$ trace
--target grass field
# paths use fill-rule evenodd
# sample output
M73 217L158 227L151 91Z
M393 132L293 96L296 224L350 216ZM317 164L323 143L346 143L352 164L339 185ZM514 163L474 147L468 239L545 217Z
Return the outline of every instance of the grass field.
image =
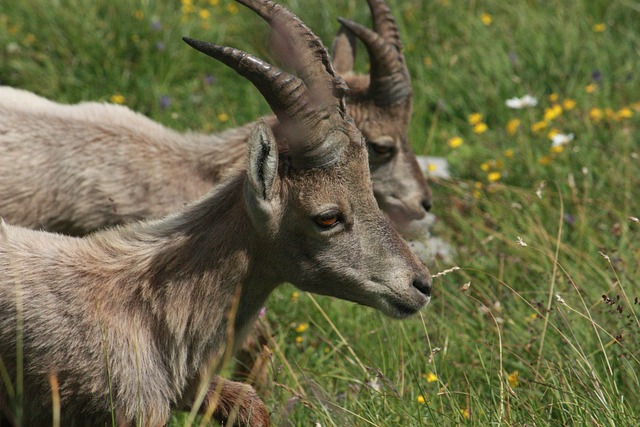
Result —
M460 269L436 276L433 303L417 317L398 323L370 309L298 292L285 286L270 298L266 316L275 331L269 385L264 396L275 425L325 426L518 425L557 425L632 426L640 423L640 191L640 2L636 0L486 0L387 0L399 21L415 93L411 138L416 153L447 157L455 179L432 183L440 234L454 244L458 253L455 264L434 266L433 275L456 266ZM254 14L229 0L160 1L156 0L0 0L0 83L27 89L60 102L99 100L122 103L173 128L215 131L242 124L270 111L253 86L223 66L186 46L179 38L184 35L238 47L270 60L266 26ZM368 24L365 0L282 0L330 45L340 15ZM538 99L537 106L511 110L504 100L528 94ZM367 62L362 48L358 66L364 71ZM183 425L185 417L176 413L172 425Z

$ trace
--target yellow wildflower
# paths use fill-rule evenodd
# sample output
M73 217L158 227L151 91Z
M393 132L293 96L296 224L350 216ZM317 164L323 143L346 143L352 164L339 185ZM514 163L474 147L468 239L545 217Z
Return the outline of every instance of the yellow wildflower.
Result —
M137 20L142 20L144 16L144 14L142 10L135 10L134 13L134 18Z
M482 194L481 191L477 190L473 190L472 194L475 199L479 199L480 198Z
M303 341L303 337L301 336L297 336L295 339L295 340L297 344L301 344Z
M238 9L237 5L233 3L228 3L225 8L227 12L228 12L231 14L236 14L238 13Z
M189 14L194 13L195 11L195 7L191 4L183 4L181 8L182 13L186 15Z
M518 379L519 377L519 372L516 370L508 375L508 381L512 388L513 387L517 387L519 383Z
M551 107L544 110L544 120L547 121L551 121L555 119L562 114L563 111L561 106L558 104L556 104Z
M515 118L510 120L507 124L506 129L509 135L514 136L521 124L521 120L517 118Z
M572 99L565 99L562 104L563 108L568 111L573 109L576 105L576 101Z
M558 98L558 94L554 93L551 93L548 97L549 101L551 101L553 103L557 102Z
M29 45L33 44L36 40L36 36L34 34L30 33L28 33L23 40L23 42L25 45Z
M462 418L469 419L470 417L470 412L468 408L466 408L461 410L461 415L464 417Z
M525 321L528 323L533 321L537 319L537 313L533 313L531 314L525 318Z
M473 126L483 121L483 115L480 113L475 112L477 113L472 113L468 116L468 120L469 124Z
M487 123L481 122L474 125L473 130L474 133L479 134L485 133L488 129Z
M552 160L549 156L542 156L538 161L538 163L544 166L546 166L550 164Z
M425 400L424 396L420 395L417 398L417 402L420 404L425 404L426 400Z
M545 129L547 126L547 125L546 121L540 121L535 123L531 126L531 130L534 132L538 132Z
M491 15L487 13L482 13L480 17L481 20L484 25L487 26L491 25L493 20Z
M200 9L199 14L200 18L204 20L208 19L210 16L210 12L206 9Z
M606 25L603 23L596 23L592 26L592 30L595 32L601 33L605 31L606 29Z
M211 6L218 6L219 4L219 0L210 0L208 1Z
M430 68L432 65L432 59L429 57L424 57L423 60L424 67L425 66Z
M503 151L503 153L504 157L508 158L512 158L514 155L514 150L512 149L507 149Z
M620 120L628 118L631 118L633 115L633 111L629 108L626 107L621 109L616 113L616 117Z
M218 114L218 120L221 122L225 122L229 120L229 117L227 113L226 113L223 112Z
M547 135L547 136L549 139L553 139L553 137L561 133L559 129L555 128L551 129Z
M110 100L112 103L119 104L124 104L125 102L125 97L122 95L118 93L111 96Z
M502 176L500 172L494 171L495 172L490 172L487 176L488 181L491 182L495 182L501 179Z
M601 109L593 107L589 112L589 116L593 122L598 122L604 118L604 113Z
M489 162L483 162L480 166L480 168L481 170L486 172L489 171L490 167L490 166Z
M460 137L456 136L449 139L447 143L451 148L456 148L463 144L463 139Z
M553 145L550 149L551 152L555 154L559 154L563 152L564 150L564 146L562 145Z
M181 4L184 6L188 6L193 5L193 0L181 0Z
M309 324L307 323L301 323L295 328L296 332L301 333L305 332L309 327Z
M426 374L425 378L428 383L430 383L438 381L438 379L436 375L434 373L430 372L427 374Z
M435 172L437 168L437 165L433 163L429 163L427 167L428 172Z
M586 86L585 87L585 92L589 94L594 93L597 88L597 84L593 83L591 83Z
M292 302L294 302L294 303L298 301L299 296L299 292L295 291L292 294Z

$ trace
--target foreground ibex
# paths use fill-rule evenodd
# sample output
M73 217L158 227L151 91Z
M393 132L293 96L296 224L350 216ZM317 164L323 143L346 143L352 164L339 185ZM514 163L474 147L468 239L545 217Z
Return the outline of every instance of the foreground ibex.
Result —
M258 123L248 139L245 166L232 169L225 180L205 197L164 219L137 223L76 238L0 224L0 356L4 380L15 377L22 386L24 399L7 383L0 387L0 406L6 414L13 414L12 408L21 408L25 424L48 425L53 414L51 400L59 397L64 425L109 424L113 417L118 425L161 425L167 422L172 408L189 408L202 403L201 409L225 419L239 404L239 421L252 426L268 425L268 411L249 386L210 376L228 340L235 346L272 290L286 280L304 290L329 295L374 307L398 319L416 312L429 301L430 276L382 215L373 196L364 139L345 112L342 98L345 83L334 73L323 45L294 15L269 0L238 0L290 34L299 63L300 79L241 51L187 39L187 43L228 65L251 81L262 93L281 123L279 145L267 124Z
M61 105L21 90L0 86L0 216L11 224L80 236L105 227L138 219L162 216L205 194L244 153L244 145L254 123L214 135L192 133L182 134L166 128L122 106L94 103ZM370 46L372 68L371 77L349 73L349 48L341 35L337 38L335 62L351 89L346 108L363 132L367 142L376 198L396 226L401 227L410 220L422 218L431 205L431 194L407 141L408 128L411 111L411 88L394 21L383 0L369 0L380 41L370 42L371 36L361 38ZM265 120L274 127L277 121L272 117Z

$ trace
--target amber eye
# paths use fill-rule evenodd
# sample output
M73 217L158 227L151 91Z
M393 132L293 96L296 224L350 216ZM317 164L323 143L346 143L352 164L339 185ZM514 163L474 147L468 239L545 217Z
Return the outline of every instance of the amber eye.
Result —
M331 211L317 216L315 219L316 224L323 228L331 228L335 226L340 223L340 216L339 212L335 211Z

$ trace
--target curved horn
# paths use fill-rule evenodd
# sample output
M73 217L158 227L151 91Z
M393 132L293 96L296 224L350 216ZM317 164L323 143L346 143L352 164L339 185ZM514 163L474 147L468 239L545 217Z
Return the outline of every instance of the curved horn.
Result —
M235 0L251 9L264 19L279 36L278 42L282 43L286 48L286 52L279 52L279 56L288 64L292 65L315 97L321 97L323 101L329 104L338 104L344 107L342 99L348 90L346 83L338 76L333 68L329 55L321 40L295 15L284 7L269 0ZM328 98L329 93L333 99Z
M308 103L306 88L300 79L275 67L268 63L243 51L229 47L224 47L211 43L183 37L183 41L199 51L222 62L253 83L263 96L280 121L285 121L297 115Z
M334 38L332 49L332 62L335 69L340 75L345 75L353 71L356 54L356 44L357 40L353 32L343 26L342 25Z
M371 64L370 79L370 92L376 104L381 105L393 104L404 100L410 96L412 92L409 75L403 57L394 44L388 42L377 33L353 21L342 18L338 18L341 24L353 32L365 45L369 54Z
M309 168L325 166L336 162L341 151L339 146L327 142L329 131L324 129L327 125L326 114L314 106L307 88L302 80L258 58L243 51L229 47L225 47L206 42L183 37L183 41L197 50L222 62L253 83L269 104L281 123L292 126L296 132L296 141L288 141L294 165L301 168ZM302 140L302 143L294 144Z
M394 18L389 7L386 4L384 0L368 0L369 6L373 21L373 25L374 31L380 35L385 41L394 45L398 50L400 52L402 48L402 44L397 26Z

